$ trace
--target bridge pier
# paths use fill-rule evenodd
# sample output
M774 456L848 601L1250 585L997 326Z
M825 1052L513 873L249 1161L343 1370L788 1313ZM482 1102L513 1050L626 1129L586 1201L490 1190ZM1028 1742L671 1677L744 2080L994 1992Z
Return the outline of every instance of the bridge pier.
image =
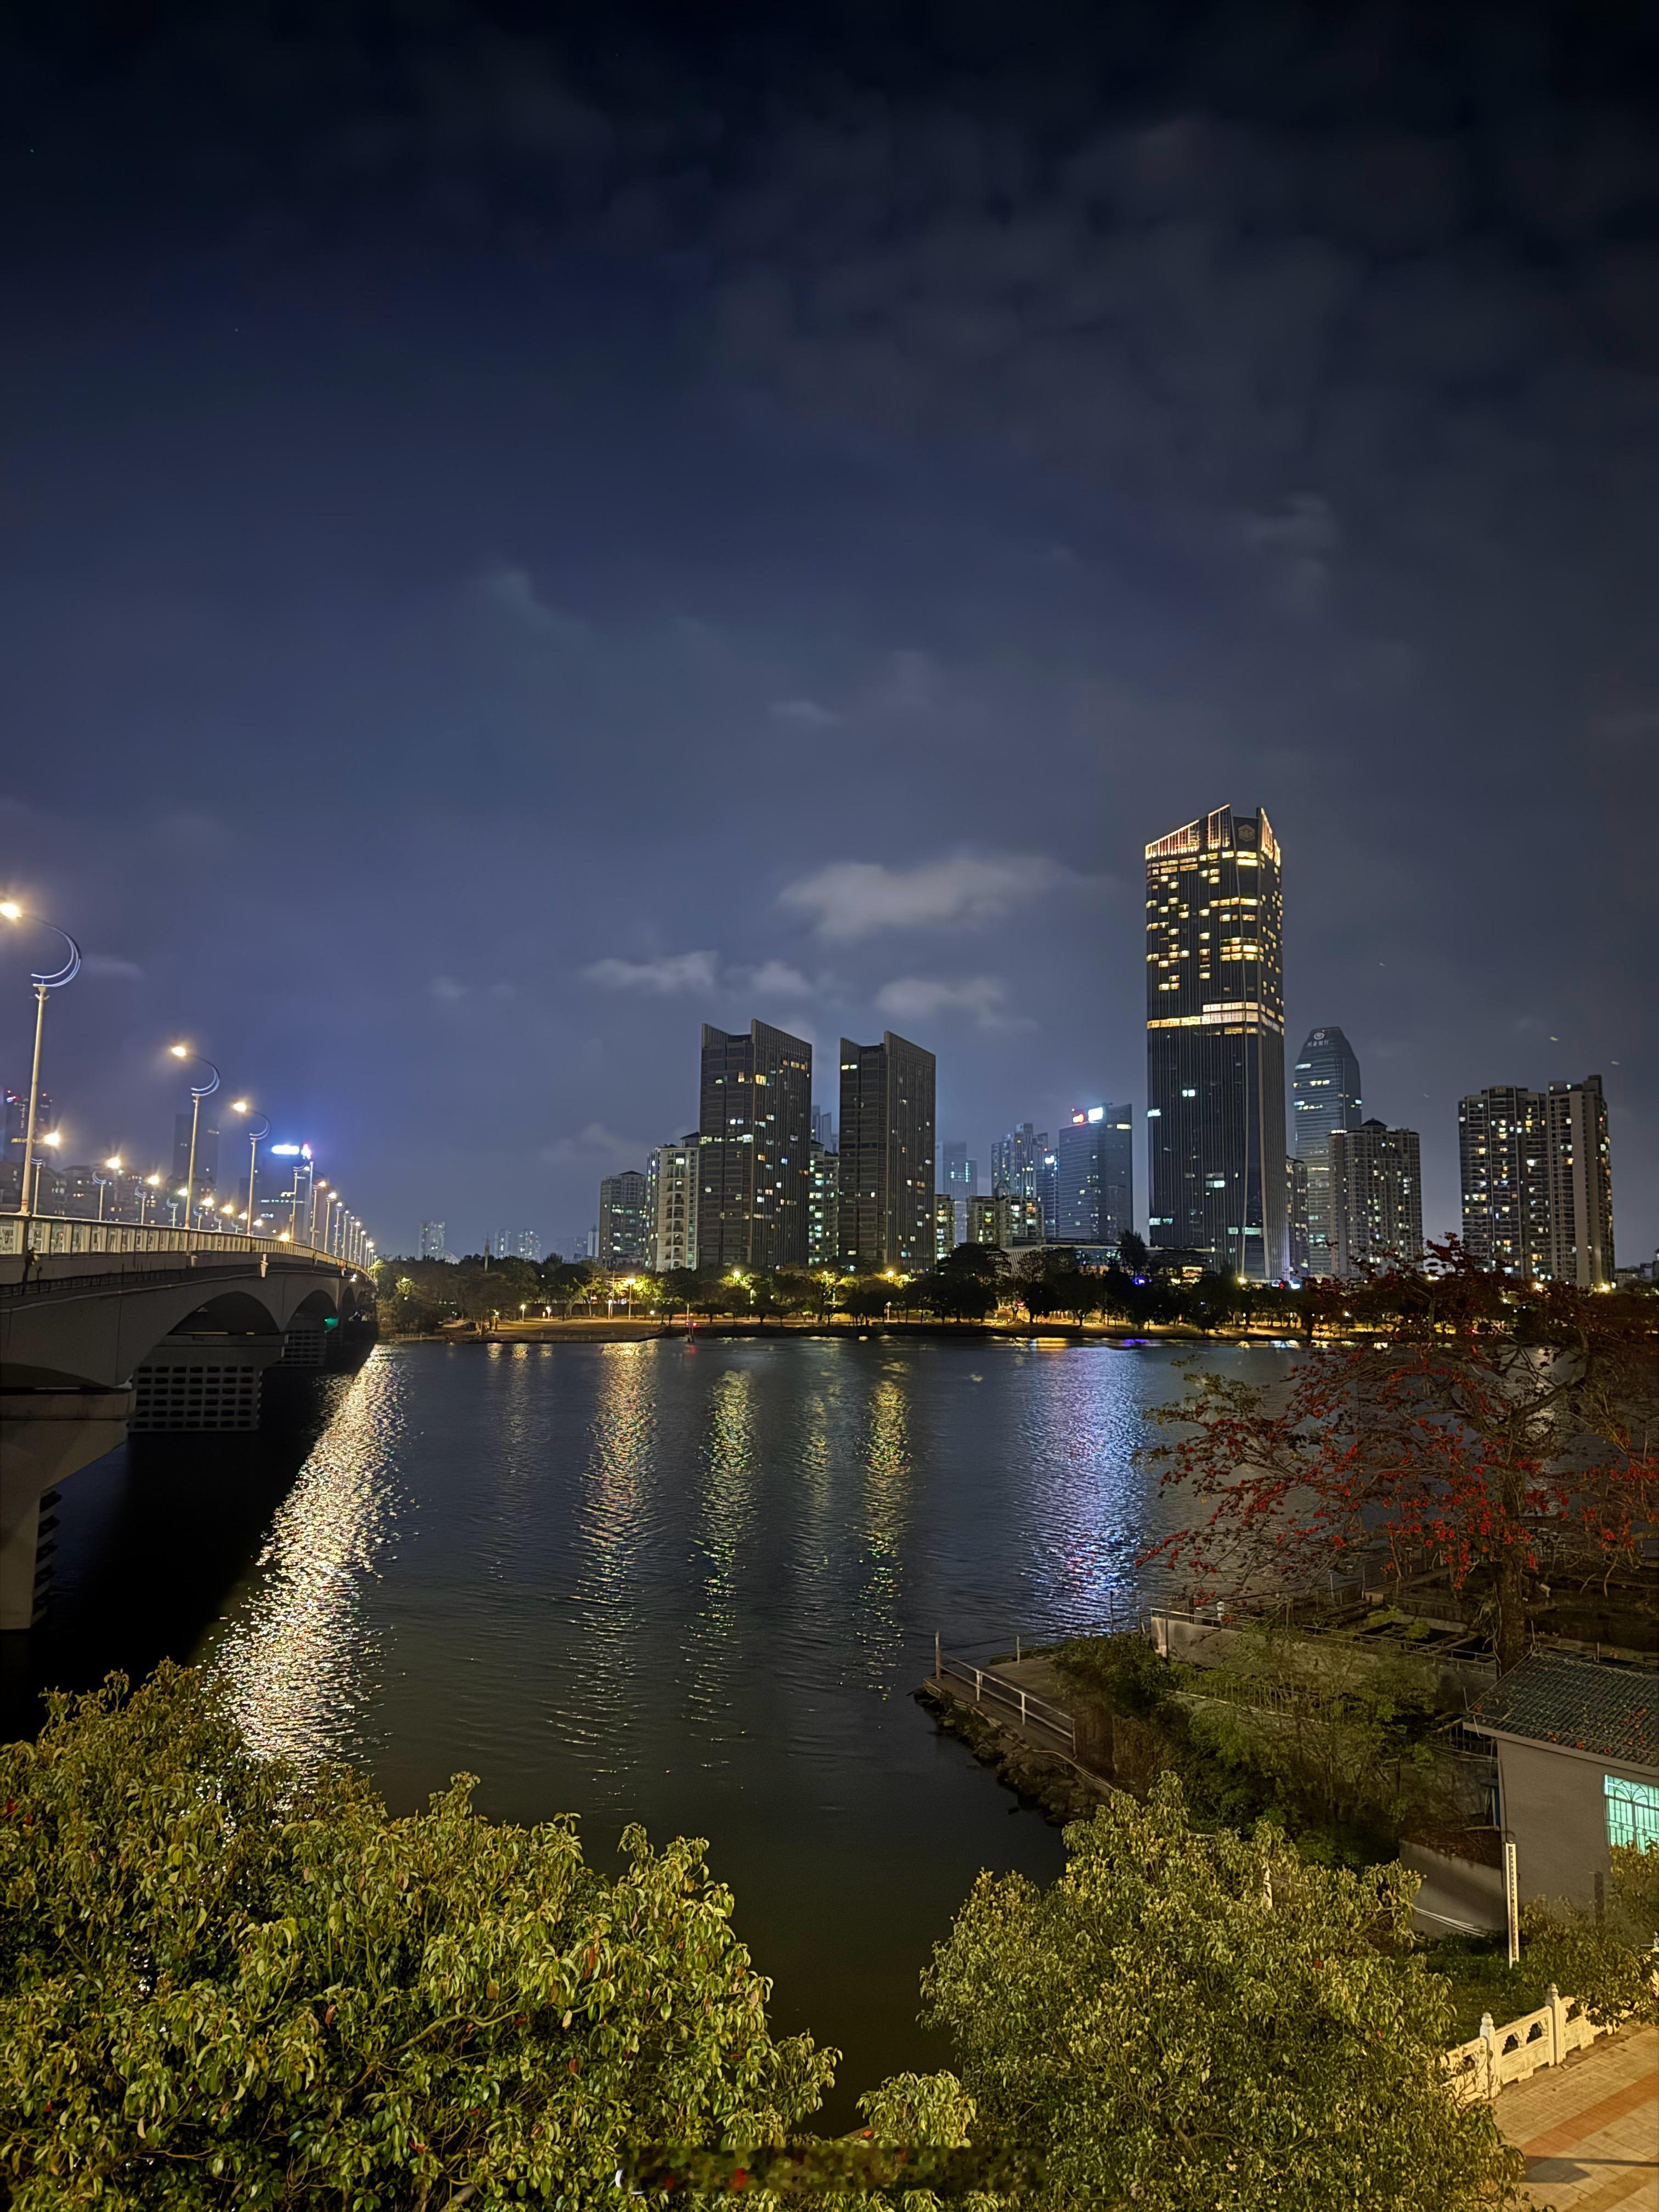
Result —
M132 1398L131 1389L0 1389L0 1632L29 1629L34 1619L41 1499L62 1480L116 1447L125 1439Z
M284 1336L202 1333L174 1334L161 1340L133 1374L132 1432L192 1432L203 1431L252 1431L260 1426L263 1372L284 1357Z

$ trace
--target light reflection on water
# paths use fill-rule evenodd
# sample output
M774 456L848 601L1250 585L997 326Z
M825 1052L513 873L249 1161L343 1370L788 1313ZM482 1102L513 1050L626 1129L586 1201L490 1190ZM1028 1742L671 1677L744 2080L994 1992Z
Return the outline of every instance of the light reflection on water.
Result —
M982 1865L1049 1877L1060 1866L1059 1838L934 1729L908 1693L929 1670L934 1632L962 1647L1055 1636L1101 1623L1164 1522L1153 1480L1133 1465L1150 1407L1180 1394L1182 1380L1168 1352L966 1340L714 1340L547 1347L382 1346L300 1477L214 1650L254 1740L307 1760L347 1753L366 1764L395 1810L414 1806L459 1770L480 1775L483 1809L515 1820L580 1813L588 1850L603 1862L625 1821L710 1838L714 1870L737 1891L739 1927L777 1986L773 2014L848 2051L831 2119L851 2124L850 2098L887 2070L945 2063L946 2052L915 2027L917 1972ZM1267 1376L1291 1364L1282 1352L1216 1351L1201 1358Z
M211 1639L211 1671L228 1686L233 1709L247 1737L260 1751L289 1757L306 1770L357 1749L362 1710L374 1694L378 1633L368 1618L365 1594L393 1527L398 1483L395 1469L410 1373L394 1363L374 1360L347 1397L276 1513L256 1566L254 1592L232 1615L222 1636Z

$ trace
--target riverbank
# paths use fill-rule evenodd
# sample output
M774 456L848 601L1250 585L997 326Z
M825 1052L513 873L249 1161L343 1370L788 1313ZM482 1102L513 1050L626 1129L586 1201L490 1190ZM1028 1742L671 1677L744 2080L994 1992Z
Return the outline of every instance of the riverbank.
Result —
M787 1337L919 1340L959 1339L1043 1344L1108 1344L1119 1347L1234 1345L1289 1350L1304 1349L1301 1342L1267 1330L1243 1328L1206 1332L1187 1323L1152 1324L1138 1329L1111 1322L963 1322L926 1319L875 1321L836 1316L823 1319L795 1317L699 1316L690 1328L683 1317L583 1316L526 1317L520 1321L452 1324L436 1332L383 1333L386 1343L442 1342L447 1344L613 1342L742 1337L771 1341Z

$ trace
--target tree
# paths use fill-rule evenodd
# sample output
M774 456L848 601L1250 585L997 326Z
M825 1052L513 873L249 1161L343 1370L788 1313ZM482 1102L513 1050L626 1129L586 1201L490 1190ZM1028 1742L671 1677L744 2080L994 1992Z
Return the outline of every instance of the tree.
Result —
M1133 1230L1126 1230L1121 1234L1118 1243L1119 1256L1124 1268L1131 1277L1145 1278L1152 1272L1152 1258L1146 1240Z
M1041 2147L1046 2183L1018 2199L1026 2212L1133 2204L1143 2212L1224 2207L1227 2212L1320 2212L1386 2204L1395 2212L1462 2212L1508 2203L1521 2160L1501 2142L1488 2107L1455 2103L1441 2066L1453 2023L1449 1987L1408 1955L1414 1878L1395 1865L1358 1875L1308 1865L1270 1828L1248 1838L1194 1829L1174 1779L1165 1778L1146 1806L1121 1796L1066 1832L1067 1868L1048 1891L1019 1876L981 1875L924 1981L928 2018L951 2035L981 2148Z
M1309 1310L1314 1325L1349 1337L1301 1361L1286 1385L1261 1387L1217 1375L1193 1378L1188 1397L1155 1417L1185 1431L1147 1455L1200 1516L1153 1550L1185 1572L1196 1595L1235 1580L1316 1581L1357 1554L1382 1552L1397 1570L1427 1563L1467 1599L1506 1668L1524 1655L1530 1619L1565 1579L1589 1583L1627 1574L1634 1602L1645 1603L1640 1540L1659 1513L1659 1328L1645 1303L1556 1283L1534 1284L1483 1271L1453 1244L1432 1247L1428 1267L1392 1270L1353 1285L1322 1285Z
M623 1837L626 1869L613 1881L586 1865L571 1822L499 1827L477 1816L462 1777L422 1814L392 1821L368 1788L343 1772L313 1779L252 1755L202 1677L166 1667L128 1700L118 1679L78 1702L55 1696L40 1739L0 1751L0 2171L17 2212L116 2205L125 2208L426 2207L518 2201L609 2207L617 2165L635 2140L775 2144L817 2104L836 2057L801 2036L775 2042L764 2017L769 1988L731 1931L731 1895L710 1880L695 1841L653 1852L637 1827Z

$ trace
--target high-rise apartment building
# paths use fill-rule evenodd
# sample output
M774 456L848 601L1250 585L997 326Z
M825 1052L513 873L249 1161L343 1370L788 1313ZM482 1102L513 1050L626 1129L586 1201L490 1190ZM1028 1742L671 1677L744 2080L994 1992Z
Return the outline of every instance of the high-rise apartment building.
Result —
M1056 1163L1056 1239L1060 1243L1115 1246L1123 1232L1134 1225L1133 1192L1133 1109L1127 1105L1105 1104L1074 1110L1059 1129L1054 1148Z
M652 1224L651 1267L656 1271L696 1269L698 1190L701 1150L696 1133L692 1133L680 1143L656 1148L647 1164L647 1213Z
M1463 1246L1484 1266L1529 1276L1549 1277L1590 1288L1613 1280L1614 1269L1609 1152L1606 1107L1599 1075L1578 1084L1556 1083L1541 1093L1515 1086L1494 1086L1460 1101L1459 1127Z
M447 1224L442 1220L423 1221L420 1225L419 1245L419 1256L422 1260L443 1261L447 1255Z
M936 1061L932 1053L888 1031L879 1043L865 1046L841 1040L839 1248L842 1266L863 1273L897 1267L915 1273L932 1266L935 1255L934 1194Z
M1419 1135L1415 1130L1390 1128L1379 1120L1370 1118L1355 1128L1334 1128L1327 1139L1331 1234L1330 1273L1340 1278L1353 1277L1367 1267L1381 1267L1393 1261L1414 1266L1422 1255L1423 1233Z
M1156 1248L1194 1250L1220 1272L1271 1281L1283 1275L1286 1261L1281 854L1264 811L1241 817L1226 805L1178 828L1146 847L1150 1240Z
M705 1024L702 1036L697 1245L700 1267L723 1273L734 1267L772 1268L807 1264L809 1244L811 1048L808 1042L756 1019L747 1033L726 1033Z
M816 1139L811 1147L809 1209L808 1261L814 1267L833 1267L837 1264L839 1249L839 1154ZM822 1126L830 1126L830 1116L827 1114L817 1117Z
M597 1257L601 1267L610 1270L643 1267L649 1264L651 1227L647 1215L647 1177L642 1170L629 1170L603 1179L599 1190Z
M1048 1135L1035 1132L1034 1125L1029 1122L1019 1125L992 1146L991 1194L1030 1199L1037 1197L1037 1180L1042 1157L1049 1149Z
M833 1113L830 1109L815 1109L812 1116L812 1139L825 1152L833 1152L836 1149Z
M947 1192L936 1192L933 1203L935 1236L934 1252L936 1261L944 1261L957 1244L954 1200Z
M1292 1253L1292 1271L1323 1277L1336 1272L1328 1149L1329 1137L1337 1131L1358 1129L1364 1118L1359 1066L1352 1048L1340 1028L1328 1025L1311 1030L1293 1066L1291 1079L1292 1153L1306 1171L1307 1253L1299 1267Z

